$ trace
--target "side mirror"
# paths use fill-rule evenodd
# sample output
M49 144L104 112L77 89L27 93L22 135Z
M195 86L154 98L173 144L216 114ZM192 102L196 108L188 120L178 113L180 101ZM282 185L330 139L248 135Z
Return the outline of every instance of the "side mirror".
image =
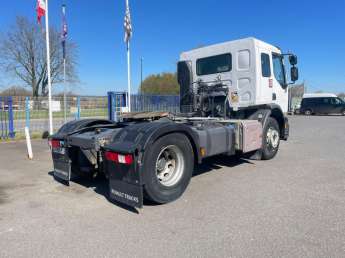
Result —
M289 61L292 66L293 66L297 65L298 61L298 59L296 55L290 55L289 57Z
M294 83L295 82L298 80L299 76L299 72L297 67L293 66L292 68L291 66L291 79Z

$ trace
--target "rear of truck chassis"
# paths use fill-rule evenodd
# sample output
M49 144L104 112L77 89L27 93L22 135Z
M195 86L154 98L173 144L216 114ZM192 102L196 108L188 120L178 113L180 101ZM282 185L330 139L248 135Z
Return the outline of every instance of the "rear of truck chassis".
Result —
M264 115L255 120L228 120L220 118L188 117L166 117L162 114L155 117L139 116L139 119L129 119L120 123L104 120L88 120L74 121L66 124L54 135L49 139L53 157L55 178L68 182L79 176L104 174L109 183L109 195L110 199L130 206L142 208L144 198L157 203L167 203L175 200L183 194L187 187L192 176L195 164L201 163L204 158L221 154L228 156L234 155L238 153L256 155L263 159L273 158L278 151L280 139L288 139L288 120L284 120L282 125L270 116Z

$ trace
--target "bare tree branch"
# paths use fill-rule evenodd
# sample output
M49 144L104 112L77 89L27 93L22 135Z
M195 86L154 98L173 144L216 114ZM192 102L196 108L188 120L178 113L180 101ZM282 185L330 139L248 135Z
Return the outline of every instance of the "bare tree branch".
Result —
M48 95L47 86L48 82L45 43L45 35L36 24L29 22L25 17L17 17L15 25L10 29L8 33L4 35L0 35L0 68L4 71L21 80L27 85L31 87L33 96L38 96L39 94ZM52 85L63 82L63 58L61 42L61 35L53 26L50 30L50 45L51 71ZM66 78L68 82L79 82L76 70L77 48L76 44L67 41Z

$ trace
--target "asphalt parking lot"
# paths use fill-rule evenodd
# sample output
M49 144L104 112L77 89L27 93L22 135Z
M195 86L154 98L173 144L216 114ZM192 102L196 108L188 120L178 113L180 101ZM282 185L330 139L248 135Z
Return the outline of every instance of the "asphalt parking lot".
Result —
M210 159L196 169L195 174L185 194L178 201L165 205L156 205L148 204L138 213L110 203L107 199L107 187L105 181L82 180L67 187L55 181L51 175L52 165L50 154L46 141L33 141L33 148L35 157L33 161L26 160L26 151L25 142L11 143L0 143L0 257L269 257L345 257L345 117L308 117L298 116L290 118L291 136L288 142L283 142L277 157L270 161L250 161L218 157Z

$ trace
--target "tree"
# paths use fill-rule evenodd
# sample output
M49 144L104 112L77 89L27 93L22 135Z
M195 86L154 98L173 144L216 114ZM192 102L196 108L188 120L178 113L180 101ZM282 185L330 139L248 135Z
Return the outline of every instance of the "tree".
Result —
M304 82L303 84L299 84L297 85L291 86L290 90L290 94L291 98L302 98L305 91L305 87Z
M343 93L339 93L338 96L340 98L344 99L345 101L345 92L341 92Z
M79 95L74 92L69 90L70 91L67 91L64 95L64 92L60 92L54 95L54 96L59 97L61 97L62 98L65 94L67 98L68 97L74 97Z
M151 75L146 78L143 82L141 86L140 92L144 94L161 95L178 95L179 93L179 85L177 81L177 75L172 73L160 73L162 74Z
M40 95L45 96L48 94L48 81L47 70L46 53L45 32L36 24L23 17L17 17L15 25L5 34L0 37L0 66L5 72L10 74L23 82L32 89L32 94L35 98ZM50 42L51 74L52 84L61 83L63 80L63 63L61 41L61 35L55 27L50 27ZM78 80L76 72L76 54L77 48L74 43L68 42L67 45L66 72L66 79L70 82L74 82Z
M4 90L0 93L0 96L30 96L31 94L31 92L25 88L23 87L16 86L12 86Z

